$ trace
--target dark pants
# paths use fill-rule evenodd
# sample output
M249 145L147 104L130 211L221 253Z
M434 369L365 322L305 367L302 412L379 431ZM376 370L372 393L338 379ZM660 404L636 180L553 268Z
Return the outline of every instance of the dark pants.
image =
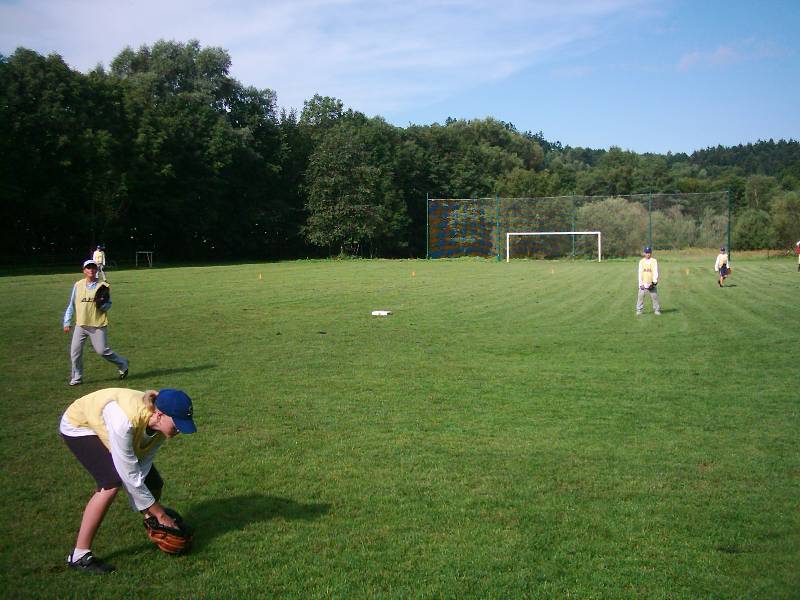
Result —
M96 435L75 437L61 435L70 451L75 455L78 460L96 481L96 490L119 488L122 484L121 478L117 472L110 452ZM145 480L145 484L158 501L164 483L156 468L153 464Z

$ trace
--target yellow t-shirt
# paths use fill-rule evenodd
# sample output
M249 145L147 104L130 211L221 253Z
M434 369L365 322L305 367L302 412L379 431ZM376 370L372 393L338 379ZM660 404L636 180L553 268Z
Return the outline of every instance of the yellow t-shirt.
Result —
M110 449L109 435L102 414L103 410L107 404L113 401L117 403L133 426L134 430L133 441L133 450L137 457L141 458L163 437L160 433L152 437L142 435L145 431L153 410L144 400L144 393L140 391L121 388L108 388L91 393L76 400L68 407L65 413L66 418L73 426L92 429L106 447Z
M100 282L92 289L88 289L86 279L81 279L75 285L75 316L77 325L85 327L103 327L108 325L108 318L106 312L100 311L94 300L95 295L98 289L102 286L106 286L110 288L109 284L105 282Z

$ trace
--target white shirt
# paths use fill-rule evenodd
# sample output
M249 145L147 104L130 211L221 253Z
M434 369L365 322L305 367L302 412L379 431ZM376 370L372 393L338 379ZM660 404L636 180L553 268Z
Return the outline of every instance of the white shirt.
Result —
M163 440L153 446L153 448L140 459L136 455L133 449L133 440L134 430L133 426L117 403L113 401L105 405L102 414L109 436L110 450L114 465L128 494L132 509L136 511L141 511L155 504L155 498L145 484L144 480L152 467L154 457ZM78 437L96 435L95 431L89 428L76 427L70 423L64 414L61 419L60 432L64 435L70 437Z

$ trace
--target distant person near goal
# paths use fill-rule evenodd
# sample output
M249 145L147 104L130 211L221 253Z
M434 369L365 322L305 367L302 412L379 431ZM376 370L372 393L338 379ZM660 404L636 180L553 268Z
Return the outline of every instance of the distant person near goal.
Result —
M639 288L636 309L636 315L641 315L644 308L644 297L647 292L650 296L655 315L661 315L661 310L660 303L657 291L657 286L659 277L657 260L652 257L652 248L648 246L644 248L644 257L639 261L638 276L638 280Z
M107 280L105 272L106 264L106 257L103 244L98 244L92 256L92 261L97 265L98 269L98 273L102 278L103 282Z
M724 280L727 278L731 270L730 265L729 257L725 247L721 247L715 263L715 272L717 272L719 276L718 281L719 287L723 287Z

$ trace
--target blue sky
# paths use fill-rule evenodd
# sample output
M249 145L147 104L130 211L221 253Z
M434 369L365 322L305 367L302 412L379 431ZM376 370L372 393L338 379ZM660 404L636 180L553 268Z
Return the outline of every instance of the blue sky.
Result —
M719 144L732 145L766 139L800 139L800 3L796 1L638 0L229 0L0 0L0 53L11 54L19 46L61 55L70 66L85 72L99 63L106 65L126 46L150 45L158 39L199 40L202 45L223 47L232 55L232 75L245 84L277 91L279 106L299 108L315 93L341 98L345 105L398 125L441 123L448 117L469 119L491 116L572 146L607 148L613 145L639 152L687 152Z

